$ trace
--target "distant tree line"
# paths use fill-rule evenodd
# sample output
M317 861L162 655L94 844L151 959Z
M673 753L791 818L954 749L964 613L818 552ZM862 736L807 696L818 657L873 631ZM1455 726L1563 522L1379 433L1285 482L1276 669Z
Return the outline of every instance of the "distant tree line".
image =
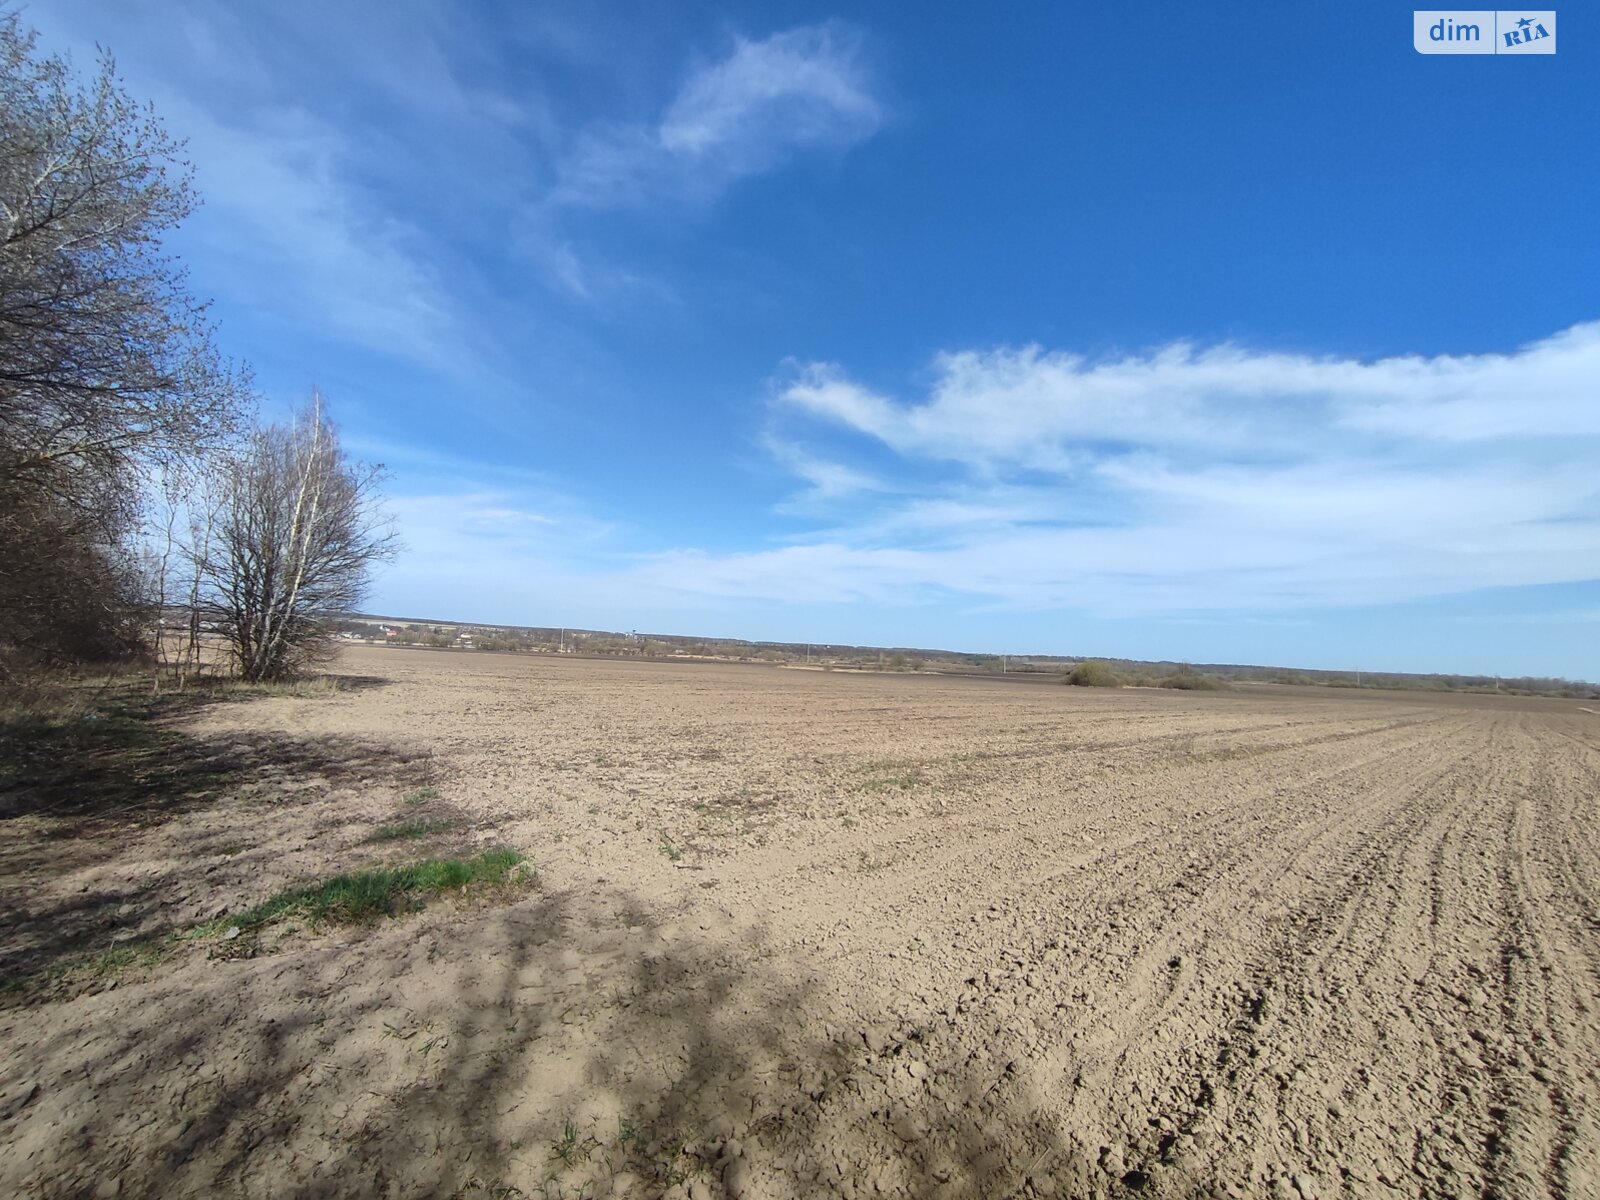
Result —
M989 655L952 651L788 642L759 642L680 635L416 621L368 618L339 622L337 628L358 637L404 645L476 649L533 653L567 652L612 657L690 658L803 665L826 669L1018 676L1041 682L1056 681L1082 686L1159 688L1184 691L1219 691L1237 684L1266 683L1282 685L1502 693L1600 699L1600 686L1557 678L1293 670L1280 667L1033 655ZM379 632L378 626L396 631L394 638Z
M250 375L221 357L204 306L189 293L184 270L162 251L162 237L193 211L192 170L154 115L123 92L107 53L86 85L75 80L67 60L39 52L35 37L13 12L0 14L0 670L7 678L32 668L160 654L182 671L218 660L251 679L281 678L307 667L327 640L327 620L359 602L371 564L392 554L393 542L378 507L379 472L347 461L320 399L286 425L260 421Z
M610 657L691 658L804 665L827 669L1013 676L1095 687L1143 687L1185 691L1220 691L1237 684L1260 683L1306 686L1480 692L1600 699L1600 686L1557 678L1291 670L1279 667L1117 659L1085 659L1046 655L1006 656L935 650L719 639L667 634L628 634L605 631L393 621L386 623L397 635L378 639L404 645L463 648L468 634L472 649L541 653L568 652ZM374 637L374 619L341 623L340 628L361 637Z

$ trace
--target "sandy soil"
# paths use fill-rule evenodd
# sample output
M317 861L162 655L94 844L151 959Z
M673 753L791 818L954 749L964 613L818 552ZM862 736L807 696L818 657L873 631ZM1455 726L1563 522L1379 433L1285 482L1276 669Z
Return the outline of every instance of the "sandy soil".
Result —
M12 947L93 912L132 936L158 935L375 856L362 841L422 784L457 828L409 852L505 841L537 862L543 889L508 906L450 902L368 929L276 932L245 959L205 942L65 1000L0 1010L0 1194L54 1196L938 1196L1592 1197L1600 1188L1600 718L1564 702L1251 688L1224 694L1092 691L1015 683L696 664L666 665L372 649L349 652L342 668L387 682L331 696L212 706L192 719L196 739L234 748L242 765L227 786L126 827L84 826L65 844L44 817L12 821L0 885Z

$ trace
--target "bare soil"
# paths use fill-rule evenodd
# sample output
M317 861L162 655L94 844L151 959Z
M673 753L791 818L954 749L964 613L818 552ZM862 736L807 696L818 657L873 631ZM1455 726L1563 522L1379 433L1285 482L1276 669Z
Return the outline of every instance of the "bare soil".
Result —
M705 664L647 663L352 649L341 668L382 686L206 707L186 716L157 751L209 764L191 775L162 765L103 805L84 795L12 796L0 858L0 954L36 981L0 1007L0 1194L21 1196L974 1197L1588 1197L1600 1194L1600 718L1572 702L1245 687L1222 694L1072 689L978 680ZM272 927L260 939L174 938L199 923L340 870L492 845L521 848L540 869L541 890L521 897L462 897L365 928ZM370 841L377 828L411 818L426 828L421 840Z

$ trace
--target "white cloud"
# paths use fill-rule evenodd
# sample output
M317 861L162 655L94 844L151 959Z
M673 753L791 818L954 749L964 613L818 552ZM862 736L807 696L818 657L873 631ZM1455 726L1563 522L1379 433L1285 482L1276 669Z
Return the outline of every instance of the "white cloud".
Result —
M918 600L955 593L979 603L1115 615L1388 603L1491 587L1569 582L1600 578L1600 325L1590 323L1507 354L1352 360L1178 345L1100 362L1032 347L940 354L926 397L906 403L859 385L833 365L806 366L779 394L791 427L780 457L808 486L801 498L832 500L832 523L779 549L718 556L690 552L653 559L642 573L660 586L786 601ZM874 490L821 489L796 421L842 429L887 459Z
M585 514L546 480L512 477L477 487L450 461L435 463L442 485L401 503L401 523L416 552L392 582L407 594L426 598L459 577L543 612L582 602L627 624L633 611L694 613L815 604L972 609L1283 621L1306 609L1395 603L1498 587L1579 582L1600 577L1600 483L1593 469L1600 432L1586 432L1595 328L1581 327L1509 355L1361 362L1175 346L1104 367L1065 355L988 351L940 356L926 396L910 403L867 392L838 370L807 369L778 399L786 434L769 433L765 447L800 486L783 510L813 527L778 544L715 554L692 545L657 553ZM1528 416L1509 434L1475 436L1437 424L1435 414L1471 412L1476 429L1506 428L1494 396Z
M877 477L851 466L814 455L797 443L769 435L765 440L765 449L808 487L785 503L783 510L802 513L825 507L834 501L864 492L895 490Z
M737 39L726 57L691 74L664 112L651 123L599 125L583 131L559 166L551 204L594 208L643 207L668 201L709 200L739 178L775 168L804 149L844 148L870 137L883 121L882 109L872 92L861 58L861 38L851 29L832 23L794 29L759 40Z
M195 270L196 286L285 329L334 339L460 376L462 363L483 357L460 353L476 326L461 306L463 262L429 231L428 216L416 201L460 177L459 160L483 161L490 144L506 160L505 114L486 115L498 96L463 84L450 21L412 5L399 33L365 13L321 10L295 0L266 20L250 20L224 6L180 7L155 20L126 6L92 1L28 15L44 27L48 49L76 50L80 65L95 42L110 43L132 94L150 101L166 128L185 143L203 203L173 241ZM405 131L386 146L390 126Z
M486 599L500 606L533 588L548 600L560 595L561 586L586 585L586 578L610 568L605 548L611 529L561 493L535 486L474 486L470 480L440 476L425 490L392 498L389 503L406 551L378 577L374 595L391 603L430 611L479 611Z
M1343 414L1349 428L1426 439L1463 442L1497 439L1600 437L1600 321L1578 325L1512 354L1386 360L1373 366L1386 369L1366 398L1354 397Z
M1226 455L1297 454L1309 433L1350 441L1359 434L1457 443L1502 438L1600 436L1600 322L1579 326L1510 355L1399 357L1371 361L1253 352L1229 345L1201 351L1181 342L1147 354L1096 361L1032 347L941 354L934 362L936 380L926 401L904 405L855 383L834 365L807 366L781 395L786 405L870 436L902 454L980 465L1066 466L1101 443Z
M776 34L759 42L737 38L733 53L721 62L692 76L666 114L659 128L659 143L670 152L704 157L717 156L743 163L757 163L772 153L775 144L805 145L855 141L872 134L881 119L880 107L867 90L859 66L860 36L836 26L818 25Z
M867 550L825 543L740 554L713 555L694 549L657 555L630 573L646 587L691 595L804 603L865 603L885 605L914 603L938 572L922 553L903 550Z
M184 101L170 97L161 106L171 125L184 131L207 205L195 223L211 264L224 264L231 272L231 299L272 317L310 326L372 349L395 354L432 367L447 367L459 349L465 327L418 230L367 205L341 176L350 156L343 135L305 111L281 110L254 124L225 124Z

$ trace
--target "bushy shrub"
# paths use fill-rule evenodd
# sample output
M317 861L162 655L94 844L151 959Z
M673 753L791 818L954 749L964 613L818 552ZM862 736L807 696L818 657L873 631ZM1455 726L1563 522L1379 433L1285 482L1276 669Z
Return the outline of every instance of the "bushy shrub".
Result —
M1226 690L1229 686L1225 680L1196 673L1192 671L1179 671L1161 679L1156 686L1163 688L1182 690Z
M1075 686L1102 687L1122 687L1123 682L1119 675L1106 663L1098 660L1089 660L1076 665L1067 677L1068 684Z

